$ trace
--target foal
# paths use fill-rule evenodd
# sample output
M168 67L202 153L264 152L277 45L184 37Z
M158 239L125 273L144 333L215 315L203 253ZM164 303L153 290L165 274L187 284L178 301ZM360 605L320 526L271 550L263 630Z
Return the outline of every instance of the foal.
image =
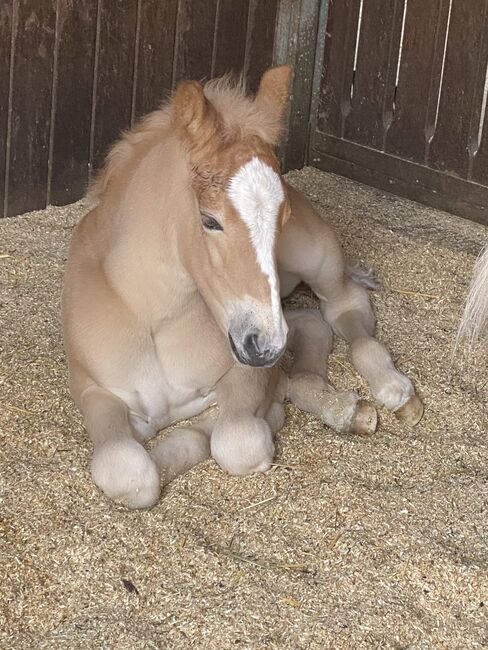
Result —
M63 320L72 395L81 412L94 447L91 469L94 482L110 497L133 508L151 507L159 498L161 477L165 483L211 454L221 467L234 475L268 470L274 458L274 435L284 423L283 400L288 397L299 407L312 413L339 432L373 433L376 427L376 410L352 392L336 392L328 382L326 363L332 344L332 329L351 344L352 363L370 384L374 398L411 426L421 418L423 408L408 378L396 370L386 349L373 337L374 321L362 275L346 273L342 251L330 227L318 216L308 201L281 178L274 149L281 132L289 91L291 69L285 66L266 71L254 98L246 96L241 87L223 79L202 85L191 81L181 83L169 103L147 117L116 144L90 194L96 205L77 227L71 243L63 294ZM302 281L307 282L320 299L321 310L297 310L283 314L280 299ZM149 454L143 442L171 424L200 414L216 402L219 408L204 414L191 426L178 426ZM289 378L276 363L288 344L295 357Z

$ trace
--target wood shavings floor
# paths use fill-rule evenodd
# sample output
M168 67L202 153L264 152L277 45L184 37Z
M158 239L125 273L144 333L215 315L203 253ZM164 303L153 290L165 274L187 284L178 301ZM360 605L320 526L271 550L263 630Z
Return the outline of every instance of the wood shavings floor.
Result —
M102 497L87 473L91 449L68 393L59 319L59 295L70 232L85 210L83 203L0 220L0 648L220 649L304 649L431 648L466 649L488 647L488 476L486 358L474 364L451 364L452 340L476 255L487 237L486 228L310 168L289 174L289 180L308 194L320 211L334 223L348 254L376 267L386 289L374 295L380 337L389 345L400 368L412 377L427 407L424 419L413 431L403 430L392 416L381 410L379 432L371 438L337 435L315 419L289 406L286 426L279 435L277 463L267 475L238 478L225 476L211 460L171 484L154 510L132 513ZM329 366L336 386L358 389L367 397L369 391L348 363L346 346L338 342ZM305 290L290 299L290 304L316 304Z

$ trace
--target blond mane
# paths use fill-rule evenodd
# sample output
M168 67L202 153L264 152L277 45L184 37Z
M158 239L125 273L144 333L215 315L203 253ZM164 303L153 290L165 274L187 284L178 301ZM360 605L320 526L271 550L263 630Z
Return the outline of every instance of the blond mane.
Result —
M245 77L228 74L220 78L209 81L204 85L204 93L209 102L213 105L219 115L219 122L223 139L236 140L256 136L269 143L276 144L282 134L283 126L279 118L271 115L251 96L246 93ZM112 181L127 169L134 161L156 144L161 142L170 132L173 96L162 104L160 108L145 116L131 129L122 133L121 139L111 147L102 168L90 182L87 194L88 201L94 205L99 203Z

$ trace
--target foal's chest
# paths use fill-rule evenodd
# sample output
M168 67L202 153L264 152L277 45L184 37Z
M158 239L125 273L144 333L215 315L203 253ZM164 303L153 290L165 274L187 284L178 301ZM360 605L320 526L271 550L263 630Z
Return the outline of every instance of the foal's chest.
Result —
M216 401L212 385L199 386L191 382L185 383L178 382L178 377L168 375L167 370L159 363L156 357L143 363L133 377L134 385L135 408L131 410L137 414L158 430L173 423L196 415Z
M129 382L131 386L130 394L123 398L128 402L134 417L141 420L157 430L176 422L196 415L215 402L214 386L234 363L223 336L212 323L201 323L197 330L191 327L191 323L179 324L179 327L165 327L153 334L152 341L153 345L144 351L133 366Z

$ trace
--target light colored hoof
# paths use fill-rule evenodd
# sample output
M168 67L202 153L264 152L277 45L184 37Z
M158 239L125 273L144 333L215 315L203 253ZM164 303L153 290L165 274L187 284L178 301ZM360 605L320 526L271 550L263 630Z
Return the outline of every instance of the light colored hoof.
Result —
M406 403L394 412L399 421L411 427L416 425L422 418L424 411L424 407L421 401L417 395L413 395Z
M359 400L357 403L356 413L352 425L352 432L362 435L370 435L376 432L378 420L377 412L374 406L373 406L364 400Z

